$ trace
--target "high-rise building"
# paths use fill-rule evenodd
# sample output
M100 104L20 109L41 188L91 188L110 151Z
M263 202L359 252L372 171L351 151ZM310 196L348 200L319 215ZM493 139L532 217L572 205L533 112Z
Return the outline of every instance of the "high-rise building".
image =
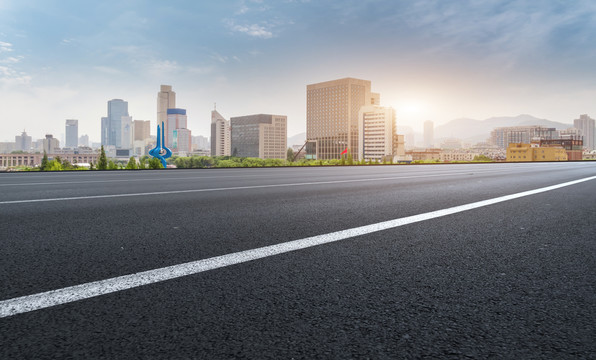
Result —
M176 93L172 90L172 86L168 85L161 85L157 97L157 125L161 126L162 122L164 124L164 128L165 134L168 134L169 132L167 121L168 109L172 109L176 108ZM171 145L166 137L164 146L171 148Z
M20 136L19 135L15 136L15 144L14 149L17 151L26 151L26 152L31 150L32 142L32 137L27 135L27 134L24 130Z
M346 149L351 153L354 159L358 157L359 139L358 133L359 121L359 111L362 106L370 105L374 101L380 100L380 96L371 96L371 81L350 78L329 81L307 85L307 141L315 144L314 149L307 146L307 156L323 160L330 159L339 159Z
M231 130L231 138L232 156L247 157L255 157L263 159L285 159L287 148L287 116L281 115L258 114L246 116L234 117L230 118Z
M211 113L211 156L231 156L231 145L230 122L227 120L219 113L215 109Z
M370 105L361 107L359 114L359 131L360 137L358 155L358 160L372 161L379 162L389 160L397 160L396 157L405 155L405 151L403 135L399 138L396 132L396 115L395 110L391 107L385 107Z
M108 102L108 116L101 119L102 129L101 128L102 146L111 145L121 149L122 146L122 117L129 117L128 108L128 102L124 101L121 99L114 99L109 101Z
M425 121L424 124L424 146L428 148L430 148L434 147L434 123L431 121Z
M78 120L74 119L67 119L65 123L65 147L74 149L78 147Z
M147 121L141 120L134 120L133 122L134 134L134 141L139 141L137 140L143 141L150 138L150 122L148 119Z
M132 122L132 116L121 116L121 140L120 149L133 149L133 139L134 133L133 135L134 130Z
M91 146L90 145L89 141L89 137L87 134L83 134L85 135L80 136L78 141L80 146L87 147Z
M579 119L574 119L574 127L580 130L583 137L583 143L585 148L589 150L595 150L596 148L595 139L596 141L596 131L595 120L591 118L586 114L582 114Z
M167 126L164 126L167 130L165 138L169 148L175 153L188 153L192 151L191 131L187 127L187 114L185 109L173 108L175 109L167 109Z
M44 139L43 140L43 151L44 151L48 154L54 154L56 150L60 149L59 148L59 140L55 138L54 139L52 134L46 134Z

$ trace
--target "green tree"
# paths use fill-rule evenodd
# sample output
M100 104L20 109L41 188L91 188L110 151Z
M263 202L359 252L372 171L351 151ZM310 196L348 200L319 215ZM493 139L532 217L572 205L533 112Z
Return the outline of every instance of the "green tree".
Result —
M126 166L126 169L133 170L138 169L136 159L132 156L131 156Z
M151 160L150 158L148 165L150 170L151 169L159 169L163 168L163 166L158 158L153 158Z
M287 151L287 161L289 162L293 162L294 158L294 152L292 148L288 148Z
M63 159L62 162L62 169L65 170L71 170L75 168L76 167L67 160L68 159Z
M62 164L59 157L57 157L57 158L49 162L47 170L50 171L62 171L63 169Z
M348 165L353 165L353 157L351 151L348 149L347 159L348 163Z
M108 166L107 158L105 153L103 145L102 144L100 152L100 156L98 160L97 169L100 170L106 170Z
M492 159L489 157L485 155L476 155L473 159L472 161L477 162L492 162Z
M41 163L40 170L42 171L46 171L48 168L49 162L48 164L48 159L46 151L44 149L44 154Z
M89 170L95 170L93 162L91 160Z
M115 161L109 160L107 168L110 170L114 170L118 169L118 166L113 162Z

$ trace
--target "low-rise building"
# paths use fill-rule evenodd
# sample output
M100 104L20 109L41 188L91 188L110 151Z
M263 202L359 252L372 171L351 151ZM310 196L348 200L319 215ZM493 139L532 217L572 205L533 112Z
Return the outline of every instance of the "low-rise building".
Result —
M439 159L442 162L450 162L459 161L468 162L473 161L476 156L481 155L478 153L469 151L460 151L441 151Z
M542 161L568 161L567 151L562 147L550 146L552 147L541 147L536 143L531 144L521 143L510 143L507 149L507 162L519 162Z
M27 153L25 154L0 154L0 168L6 169L5 168L22 166L33 167L40 166L43 158L43 154L37 153L38 154ZM66 160L73 164L92 163L97 164L99 156L99 153L95 152L93 153L83 153L77 154L71 153L47 154L48 160L52 160L59 156L61 160Z

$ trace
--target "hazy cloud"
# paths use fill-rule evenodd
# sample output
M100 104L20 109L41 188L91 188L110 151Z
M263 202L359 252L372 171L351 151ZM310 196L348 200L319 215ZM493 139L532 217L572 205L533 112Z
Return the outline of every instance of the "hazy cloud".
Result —
M0 53L5 52L11 52L13 51L12 46L14 46L10 43L0 41Z
M249 35L249 36L261 38L268 39L273 37L273 33L263 25L256 24L244 25L235 24L231 19L227 24L231 30Z

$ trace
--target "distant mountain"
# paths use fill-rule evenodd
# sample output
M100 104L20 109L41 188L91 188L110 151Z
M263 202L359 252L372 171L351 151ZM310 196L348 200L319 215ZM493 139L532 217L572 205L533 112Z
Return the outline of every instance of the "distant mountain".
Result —
M295 136L289 137L288 137L287 141L287 145L288 147L292 147L294 145L303 145L306 139L306 134L305 132L294 135Z
M489 137L492 130L497 127L539 125L549 127L553 127L557 129L564 129L574 126L571 124L566 124L545 119L541 119L525 114L512 117L493 117L483 120L478 120L466 118L455 119L445 124L435 127L434 135L435 139L450 138L457 138L469 142L473 142L484 141Z

